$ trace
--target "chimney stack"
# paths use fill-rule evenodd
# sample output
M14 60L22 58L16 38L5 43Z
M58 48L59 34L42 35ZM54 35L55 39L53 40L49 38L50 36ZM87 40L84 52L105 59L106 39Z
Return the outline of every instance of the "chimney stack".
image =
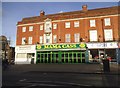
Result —
M83 11L87 11L88 9L87 10L87 5L83 5L82 8Z
M45 14L45 13L42 9L40 12L40 16L44 16Z

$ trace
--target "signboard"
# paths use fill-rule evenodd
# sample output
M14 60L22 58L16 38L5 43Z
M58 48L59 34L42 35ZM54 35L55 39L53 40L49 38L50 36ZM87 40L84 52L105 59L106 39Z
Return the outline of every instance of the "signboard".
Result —
M100 48L102 49L103 48L118 48L117 42L107 42L103 43L87 43L87 47L90 49L93 49L98 48L96 49Z
M23 52L21 53L31 52L35 51L35 45L22 45L20 46L16 46L15 48L15 52Z
M37 50L44 49L65 49L78 48L86 48L86 44L85 43L81 43L79 44L55 44L47 45L43 45L37 44L36 48Z

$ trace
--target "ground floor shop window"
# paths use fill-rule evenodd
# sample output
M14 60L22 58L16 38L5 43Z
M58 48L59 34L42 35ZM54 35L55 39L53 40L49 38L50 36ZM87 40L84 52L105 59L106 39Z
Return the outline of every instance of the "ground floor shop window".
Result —
M75 51L49 51L45 52L37 52L37 63L85 63L85 52Z
M101 55L103 59L104 58L111 57L111 61L116 61L116 49L91 49L90 52L92 56L93 61L95 59L97 59L97 61L101 61L98 59L101 59Z

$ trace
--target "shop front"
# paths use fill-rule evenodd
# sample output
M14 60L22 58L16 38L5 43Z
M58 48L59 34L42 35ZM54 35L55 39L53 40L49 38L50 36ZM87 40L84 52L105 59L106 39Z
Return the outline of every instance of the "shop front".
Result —
M37 51L36 56L36 63L84 63L88 62L88 58L89 58L88 54L88 50L86 48L86 44L82 43L80 44L60 44L44 45L37 45L36 48Z
M89 49L93 59L95 59L95 57L99 57L97 58L100 59L102 55L103 58L107 57L111 57L112 60L110 61L117 61L116 55L118 47L117 43L119 42L105 42L103 43L87 43L87 45ZM98 61L100 61L99 59Z
M15 64L30 64L32 63L30 62L34 63L37 61L35 60L36 52L35 45L19 45L21 46L16 46L15 49ZM34 62L32 62L32 61L33 61Z

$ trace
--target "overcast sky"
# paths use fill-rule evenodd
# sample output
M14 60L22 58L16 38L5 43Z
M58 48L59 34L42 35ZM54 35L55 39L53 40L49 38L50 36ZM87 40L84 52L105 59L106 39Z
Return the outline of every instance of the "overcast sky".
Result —
M8 40L10 37L11 41L11 45L14 46L16 45L16 33L17 29L16 26L17 22L22 20L22 18L35 16L39 16L41 10L44 10L45 12L45 14L52 14L57 13L63 11L61 12L66 12L80 10L82 9L82 5L86 4L88 5L88 9L102 8L105 7L117 6L118 4L118 2L2 2L2 34L0 34L0 35L4 35L7 36ZM1 9L0 11L1 13ZM1 17L0 19L1 21Z

